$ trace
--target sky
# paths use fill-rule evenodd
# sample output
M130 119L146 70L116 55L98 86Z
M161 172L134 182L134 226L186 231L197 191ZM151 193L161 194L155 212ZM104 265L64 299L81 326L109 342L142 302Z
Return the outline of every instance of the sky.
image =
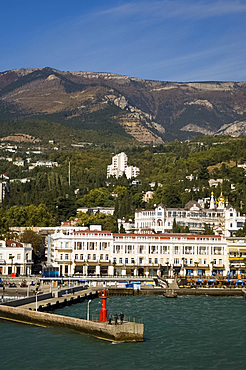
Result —
M50 67L64 71L77 71L106 72L151 80L172 81L246 81L246 0L80 0L1 0L0 42L0 72L13 69Z

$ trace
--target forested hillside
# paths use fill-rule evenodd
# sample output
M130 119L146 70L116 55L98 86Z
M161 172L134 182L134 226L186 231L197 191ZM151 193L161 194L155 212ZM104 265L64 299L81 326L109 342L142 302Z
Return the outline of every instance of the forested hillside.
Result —
M21 179L25 177L29 179L25 184L19 181L11 182L10 196L6 196L0 209L1 213L0 224L2 232L11 226L57 225L61 222L75 216L77 208L81 206L115 206L115 217L121 217L132 218L136 208L150 208L161 202L170 207L182 207L191 199L195 200L209 196L212 190L217 198L223 190L223 195L228 198L229 203L236 207L241 213L246 213L246 171L237 165L246 162L246 138L216 137L201 137L190 141L166 143L156 147L144 146L126 147L125 151L128 156L128 164L140 167L139 184L135 185L124 176L118 179L112 178L106 179L106 169L115 153L96 149L91 149L47 151L42 156L47 160L57 162L58 166L50 168L36 167L30 170L27 163L23 168L5 160L0 160L0 173L9 177L9 181L13 179ZM147 204L142 201L143 193L149 190L155 190L154 198ZM223 184L216 187L209 187L208 179L223 179ZM34 207L38 207L37 217L33 217ZM111 228L115 230L115 222L112 217ZM156 182L154 189L150 186L150 182ZM71 173L69 185L69 161ZM24 156L24 152L18 154ZM99 222L95 218L94 223Z

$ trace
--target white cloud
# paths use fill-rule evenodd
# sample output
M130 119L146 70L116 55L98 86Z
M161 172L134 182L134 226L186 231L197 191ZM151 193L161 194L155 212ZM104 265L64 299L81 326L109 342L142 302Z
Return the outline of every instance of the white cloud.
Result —
M98 15L110 15L114 17L130 17L134 16L161 19L175 18L190 19L200 19L229 14L246 12L246 3L239 0L234 1L224 0L166 0L160 1L133 1L120 6L110 8L100 12Z

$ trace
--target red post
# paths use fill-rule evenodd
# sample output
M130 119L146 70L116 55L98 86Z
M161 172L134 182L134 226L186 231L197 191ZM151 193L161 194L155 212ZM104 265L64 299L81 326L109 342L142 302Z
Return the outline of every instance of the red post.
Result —
M102 309L100 311L100 321L106 322L107 320L107 316L106 301L108 297L108 290L101 290L99 294L99 298L103 299L102 300Z

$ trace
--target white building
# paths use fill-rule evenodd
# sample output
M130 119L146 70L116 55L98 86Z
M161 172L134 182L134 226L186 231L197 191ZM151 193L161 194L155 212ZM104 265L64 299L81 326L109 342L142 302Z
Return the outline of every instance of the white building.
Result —
M51 235L51 239L50 260L53 266L59 268L60 275L66 275L70 276L77 273L85 275L92 275L145 276L167 275L172 276L177 272L182 276L209 276L214 273L217 274L226 275L228 268L227 246L225 238L219 235L208 236L203 235L183 234L122 234L118 233L114 234L108 231L88 230L76 228L57 228L54 234Z
M0 203L2 203L6 195L10 193L10 184L6 182L2 181L0 181Z
M94 215L99 212L108 215L113 215L114 213L114 207L81 207L77 209L77 213L81 212L86 213L92 214L93 213Z
M20 243L13 240L9 240L5 241L0 239L0 275L9 275L13 274L18 275L24 275L29 276L31 273L31 268L33 263L32 260L32 252L33 248L32 248L31 244L24 243Z
M184 227L189 227L190 232L199 233L204 230L205 224L214 230L215 233L228 237L232 236L238 229L242 228L246 220L245 215L241 216L239 212L230 205L228 203L222 195L216 200L215 200L212 192L210 200L210 207L207 209L202 207L204 204L193 201L188 202L184 208L166 208L163 204L159 204L155 209L147 210L149 209L136 210L135 215L135 231L138 232L149 233L153 232L160 233L171 232L173 227L174 218L177 224Z
M137 177L139 175L140 171L139 167L129 166L127 165L128 159L127 155L123 152L116 155L112 158L112 164L107 166L107 177L108 179L111 175L117 178L121 176L125 173L126 177L129 179L133 177Z

